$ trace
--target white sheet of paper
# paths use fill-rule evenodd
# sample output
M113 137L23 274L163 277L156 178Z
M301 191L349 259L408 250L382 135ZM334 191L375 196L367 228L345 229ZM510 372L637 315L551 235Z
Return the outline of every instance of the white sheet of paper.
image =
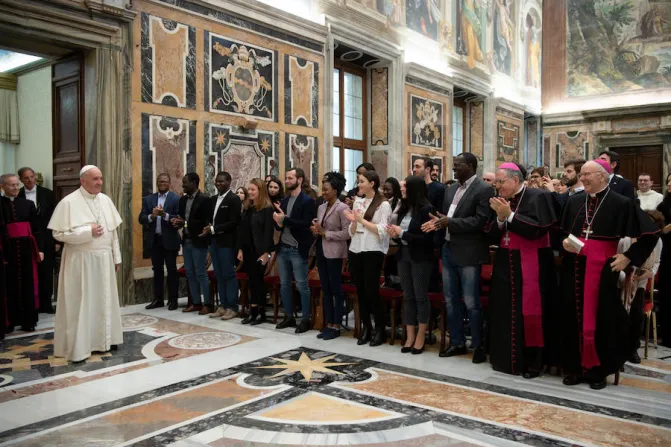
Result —
M448 218L452 218L456 210L457 205L456 204L452 204L449 209L448 212L447 216Z

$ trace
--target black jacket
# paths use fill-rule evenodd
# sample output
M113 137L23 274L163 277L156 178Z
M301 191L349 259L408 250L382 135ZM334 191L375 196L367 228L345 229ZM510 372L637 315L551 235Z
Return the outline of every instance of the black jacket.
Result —
M609 186L611 190L633 200L637 200L636 199L635 189L632 183L628 180L617 174L615 174L610 181Z
M434 208L430 205L421 208L417 214L411 218L408 230L404 231L401 238L396 238L399 248L400 248L396 255L398 260L402 259L401 254L401 250L405 248L409 250L411 260L414 262L434 262L434 256L433 233L424 233L421 228L422 224L430 220L429 214L434 212ZM400 225L404 217L403 215L399 215L397 220L396 225ZM407 242L408 246L403 246L402 240Z
M41 232L46 251L48 252L55 243L52 233L47 227L51 218L56 205L55 196L53 192L47 188L37 185L36 186L37 189L36 194L37 203L36 208ZM19 191L18 197L25 198L25 187Z
M212 224L214 228L214 232L213 237L216 242L218 247L224 248L236 248L237 244L237 232L241 217L241 210L242 204L240 199L234 192L229 190L220 205L214 217ZM214 214L218 198L218 195L210 197L212 214Z
M289 228L292 235L298 243L298 250L301 256L308 257L310 249L313 243L313 235L310 229L312 222L316 217L316 205L315 201L302 191L296 198L291 214L286 216L283 223L283 228ZM284 198L281 204L282 211L286 214L290 196Z
M179 208L180 198L176 193L169 191L164 203L163 208L167 215L167 220L162 220L161 230L163 247L168 250L179 250L180 246L180 236L178 231L168 220L179 216ZM143 198L142 208L138 219L140 224L143 225L143 248L145 252L150 251L153 247L156 228L156 219L149 219L152 214L153 210L158 204L158 192Z
M274 251L274 237L275 223L273 217L274 209L269 207L265 208L258 212L255 207L251 206L244 211L241 220L237 237L237 248L245 253L251 253L257 258L264 253L270 253Z
M188 221L186 218L186 208L188 196L185 195L180 198L179 205L179 216L186 221L186 227L182 237L184 243L184 239L190 238L194 246L198 248L207 248L210 241L210 236L202 237L198 237L202 233L205 226L209 224L212 219L212 214L211 203L208 195L197 191L192 206Z

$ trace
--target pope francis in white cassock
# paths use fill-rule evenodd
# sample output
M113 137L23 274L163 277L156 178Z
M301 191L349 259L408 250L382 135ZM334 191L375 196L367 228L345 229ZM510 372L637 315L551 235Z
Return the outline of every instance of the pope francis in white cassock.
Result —
M58 289L58 302L55 320L55 356L76 362L85 360L95 351L106 352L123 342L123 336L115 271L121 262L121 253L116 229L123 222L110 198L101 192L102 184L102 173L96 166L87 165L80 172L81 187L64 198L58 203L48 226L53 232L54 238L64 244L61 261Z

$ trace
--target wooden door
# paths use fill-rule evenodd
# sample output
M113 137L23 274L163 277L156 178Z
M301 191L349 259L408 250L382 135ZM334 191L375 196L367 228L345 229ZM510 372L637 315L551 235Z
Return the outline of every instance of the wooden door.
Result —
M663 188L663 145L654 145L652 146L620 147L611 148L621 156L620 171L621 175L631 181L636 188L639 174L644 173L649 173L653 182L653 189L658 192L661 192Z
M84 97L83 58L73 58L58 63L52 66L53 130L53 186L57 201L79 187L79 171L85 162L84 133Z

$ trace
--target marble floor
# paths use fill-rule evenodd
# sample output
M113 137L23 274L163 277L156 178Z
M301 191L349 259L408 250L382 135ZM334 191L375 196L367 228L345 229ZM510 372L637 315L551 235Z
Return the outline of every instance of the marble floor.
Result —
M627 364L618 385L594 392L588 386L564 387L559 377L548 375L532 380L497 373L487 364L474 365L469 357L440 359L435 345L419 356L401 354L399 344L374 348L357 346L350 333L331 341L318 340L314 331L296 336L292 330L276 331L274 325L242 326L239 319L227 322L165 309L148 311L142 305L123 308L124 343L118 350L91 357L86 363L74 365L53 357L53 316L44 315L35 333L14 333L0 344L0 446L230 446L327 446L331 445L440 446L671 446L671 349L650 349L649 358L638 365Z

